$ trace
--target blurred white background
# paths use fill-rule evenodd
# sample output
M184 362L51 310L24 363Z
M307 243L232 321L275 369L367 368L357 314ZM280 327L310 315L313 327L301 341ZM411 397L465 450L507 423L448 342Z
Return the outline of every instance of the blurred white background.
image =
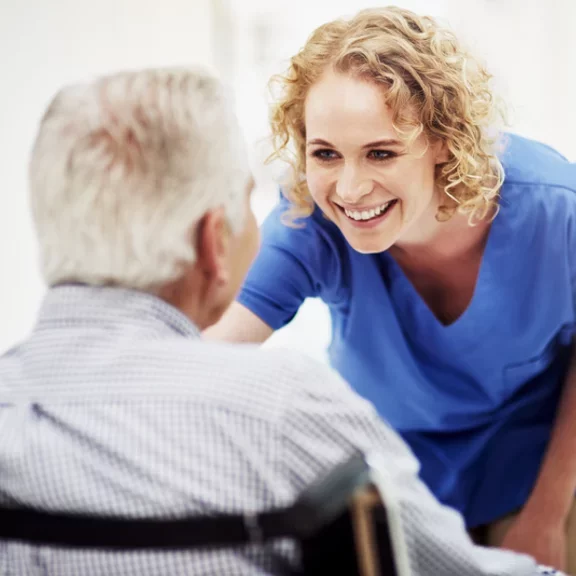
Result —
M45 289L37 272L37 256L27 200L27 159L38 121L49 99L61 85L120 69L153 66L200 64L215 68L235 89L238 113L252 151L258 191L254 199L256 212L261 221L278 197L274 181L278 166L264 167L261 162L267 151L267 82L270 75L283 70L290 55L300 47L314 27L337 16L352 14L361 8L392 3L358 0L75 0L0 0L0 66L3 78L0 95L0 321L0 353L28 334ZM510 106L512 131L545 141L576 162L576 0L398 0L395 4L436 17L455 28L468 45L487 62L495 77L495 86ZM275 334L268 345L295 347L321 359L331 334L327 311L319 301L307 302L291 325Z

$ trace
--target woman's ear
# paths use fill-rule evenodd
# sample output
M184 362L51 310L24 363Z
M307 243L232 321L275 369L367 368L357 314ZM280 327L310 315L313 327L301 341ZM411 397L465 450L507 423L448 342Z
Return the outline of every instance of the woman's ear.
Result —
M450 157L450 153L447 145L444 140L439 140L434 144L435 150L435 164L443 164L449 161Z

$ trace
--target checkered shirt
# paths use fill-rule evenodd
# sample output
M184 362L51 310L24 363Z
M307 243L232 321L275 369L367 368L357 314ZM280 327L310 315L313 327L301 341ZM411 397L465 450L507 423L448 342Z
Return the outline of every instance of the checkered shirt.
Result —
M202 341L196 327L181 313L153 296L120 289L65 286L49 290L30 338L0 358L0 504L27 505L46 510L140 517L145 516L170 517L213 513L255 512L290 504L305 487L359 449L380 454L387 464L386 474L395 487L400 506L412 573L417 576L527 576L545 573L528 557L473 546L457 513L438 504L418 478L418 464L399 437L377 417L374 409L328 368L292 352ZM209 552L115 552L59 549L0 541L0 576L149 576L285 574L287 564L297 563L297 552L288 543Z

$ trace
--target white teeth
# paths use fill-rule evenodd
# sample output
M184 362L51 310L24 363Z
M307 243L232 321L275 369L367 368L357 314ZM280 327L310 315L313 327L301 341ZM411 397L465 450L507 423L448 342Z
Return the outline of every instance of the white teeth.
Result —
M383 213L388 206L392 200L378 207L370 210L357 211L344 209L345 214L350 218L356 220L369 220Z

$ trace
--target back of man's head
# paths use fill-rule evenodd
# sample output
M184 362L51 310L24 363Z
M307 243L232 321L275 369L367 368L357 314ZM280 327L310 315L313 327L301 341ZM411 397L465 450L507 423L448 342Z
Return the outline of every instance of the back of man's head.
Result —
M110 285L152 291L178 279L185 268L195 262L197 245L193 240L195 227L210 210L222 207L233 234L241 231L246 217L246 188L249 172L238 126L220 83L205 73L186 70L147 70L104 77L92 83L63 89L52 101L41 123L30 165L31 202L40 245L43 274L49 285L71 282L98 285Z

